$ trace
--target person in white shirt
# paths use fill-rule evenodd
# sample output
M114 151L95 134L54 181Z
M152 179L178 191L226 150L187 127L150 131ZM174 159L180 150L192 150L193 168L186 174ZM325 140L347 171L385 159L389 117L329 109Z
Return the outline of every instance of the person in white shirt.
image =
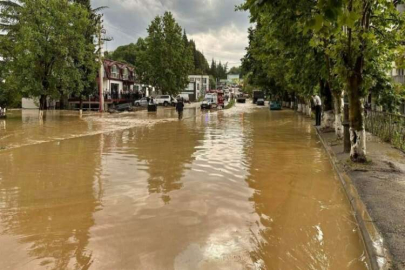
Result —
M312 95L312 97L315 107L316 122L315 126L320 126L321 124L321 110L322 102L319 96L317 95Z

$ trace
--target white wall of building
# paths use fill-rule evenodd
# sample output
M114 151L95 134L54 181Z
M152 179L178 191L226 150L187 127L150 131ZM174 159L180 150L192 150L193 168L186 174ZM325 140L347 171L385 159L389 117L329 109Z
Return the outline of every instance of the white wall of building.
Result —
M189 75L188 78L189 78L189 82L192 82L190 83L196 82L196 84L197 92L201 93L205 93L205 91L210 90L210 86L209 75Z
M31 98L22 98L22 108L25 109L39 109L39 101L36 97L35 99Z
M123 82L121 81L115 80L111 80L104 78L103 83L104 93L111 93L111 84L118 84L118 92L121 93L123 92ZM132 87L131 88L132 90Z

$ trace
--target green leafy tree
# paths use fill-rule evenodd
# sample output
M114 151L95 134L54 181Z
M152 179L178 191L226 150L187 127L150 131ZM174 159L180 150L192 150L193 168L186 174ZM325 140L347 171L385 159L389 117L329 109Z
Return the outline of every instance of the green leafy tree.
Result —
M183 40L181 27L176 22L170 12L166 12L162 17L158 16L154 19L148 29L149 34L146 40L147 44L146 56L149 68L145 73L144 80L147 81L163 93L175 95L184 89L188 82L188 76L192 67L192 63L190 57L185 57L184 53L188 53L189 51L185 46Z
M366 161L364 122L362 112L362 102L367 93L372 90L378 85L385 88L376 91L386 91L393 93L388 84L384 83L387 73L396 54L400 55L403 47L399 41L403 32L403 18L396 9L396 5L402 1L353 0L331 1L291 1L285 0L275 1L263 0L259 1L247 0L240 8L250 11L252 20L256 25L255 29L251 29L249 33L249 45L246 55L243 60L243 70L249 74L252 83L259 85L270 85L271 80L275 82L276 88L282 88L287 97L293 97L304 98L316 91L320 92L324 98L325 109L330 110L334 102L335 114L340 114L340 102L343 88L349 97L350 105L350 118L351 142L352 148L351 155L352 161Z
M335 69L347 91L350 107L349 120L350 118L351 160L359 162L366 162L366 139L363 110L363 101L373 86L377 84L391 67L395 52L400 48L403 34L403 18L395 7L402 1L352 0L347 0L334 3L318 3L319 14L316 25L336 24L336 43L330 47L330 55L336 63Z
M233 67L229 70L229 74L241 74L241 67Z
M113 59L112 60L124 62L133 65L135 65L137 61L137 57L138 49L137 45L133 43L131 43L127 45L120 46L114 51L110 54L109 53L109 58Z
M4 87L9 91L25 97L40 97L40 110L45 109L46 100L49 96L55 98L73 93L82 93L84 89L91 87L95 80L98 65L95 61L95 47L89 39L95 32L95 24L87 7L67 0L22 0L12 4L4 3L0 16L4 23L0 26L5 33L2 37L1 55L4 62Z

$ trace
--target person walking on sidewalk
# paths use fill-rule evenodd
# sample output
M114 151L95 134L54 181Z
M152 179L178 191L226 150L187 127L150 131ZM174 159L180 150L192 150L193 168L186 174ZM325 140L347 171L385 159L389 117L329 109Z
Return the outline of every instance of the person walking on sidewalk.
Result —
M176 105L176 110L178 113L178 119L181 120L183 116L184 103L182 98L180 99L179 99Z
M320 97L317 95L312 95L313 100L315 108L315 114L316 122L315 126L320 126L321 124L321 109L322 103Z

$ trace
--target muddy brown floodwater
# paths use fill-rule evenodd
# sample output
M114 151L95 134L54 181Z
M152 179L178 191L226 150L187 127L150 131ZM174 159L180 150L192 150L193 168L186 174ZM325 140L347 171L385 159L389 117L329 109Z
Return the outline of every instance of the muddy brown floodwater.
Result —
M290 111L271 112L266 108L257 108L250 104L238 105L234 109L218 112L202 113L196 108L185 109L184 121L177 121L174 110L159 108L157 115L143 112L108 115L89 114L80 118L73 112L48 112L45 120L38 123L36 111L12 112L6 121L0 121L0 269L184 269L326 269L330 270L355 269L367 269L368 264L362 241L347 199L309 120Z

